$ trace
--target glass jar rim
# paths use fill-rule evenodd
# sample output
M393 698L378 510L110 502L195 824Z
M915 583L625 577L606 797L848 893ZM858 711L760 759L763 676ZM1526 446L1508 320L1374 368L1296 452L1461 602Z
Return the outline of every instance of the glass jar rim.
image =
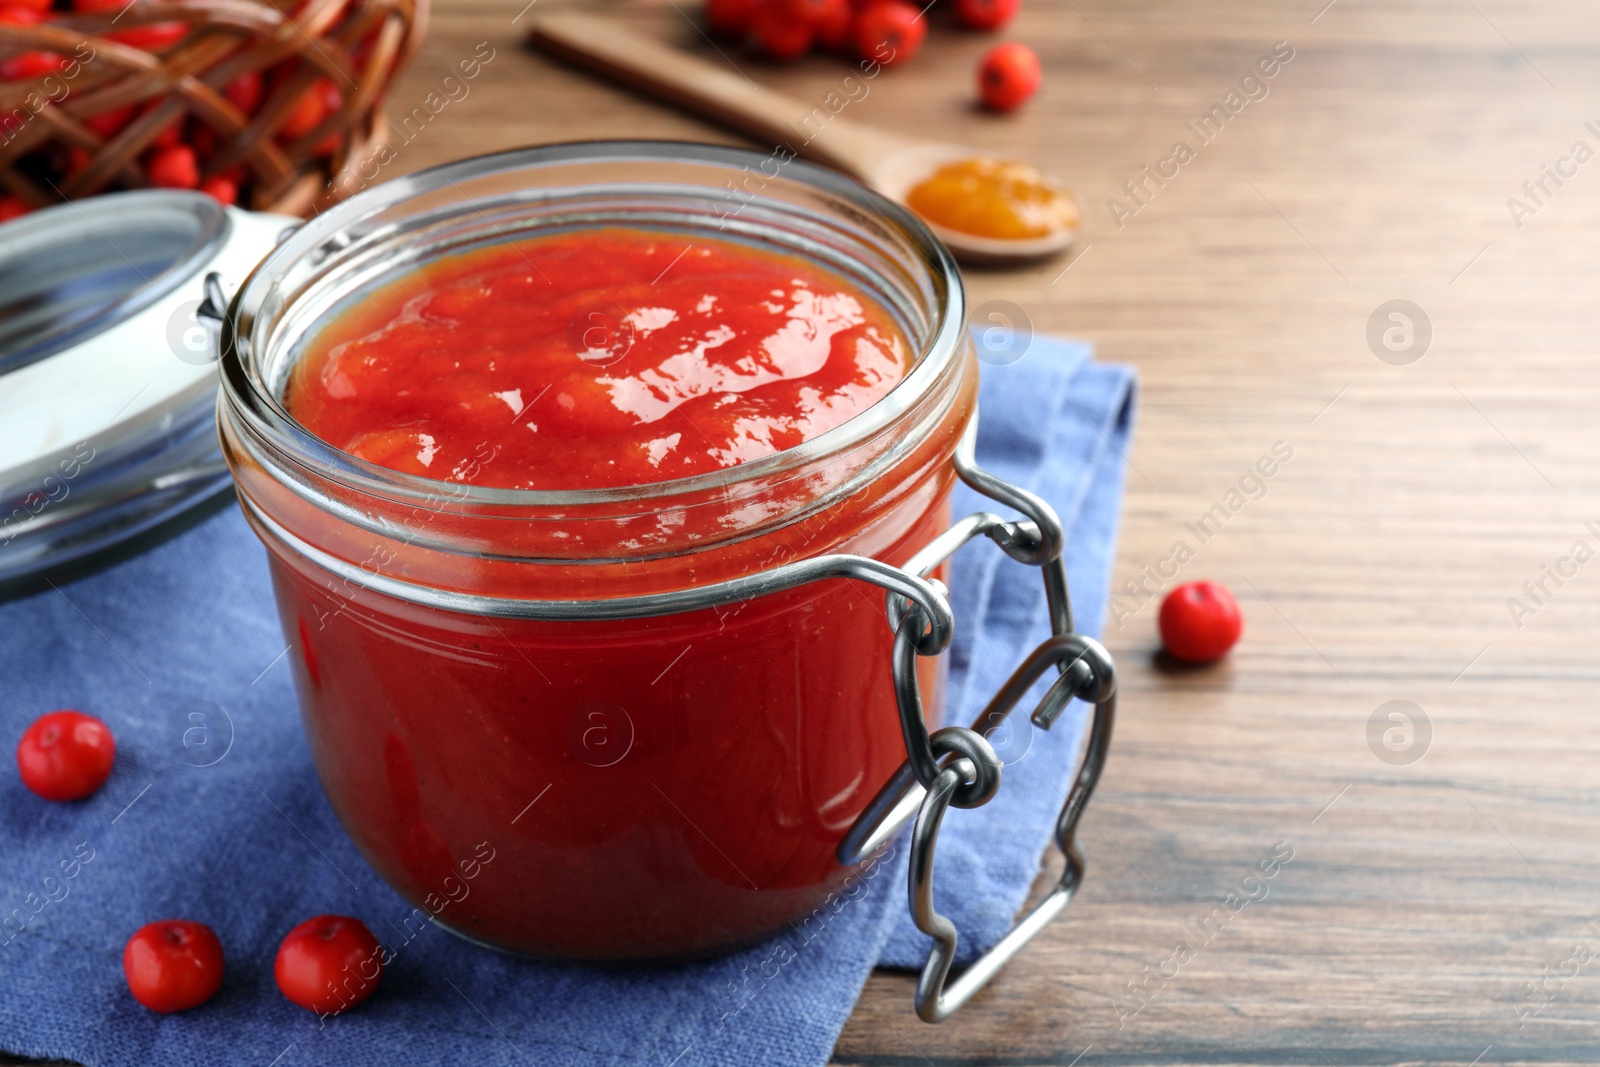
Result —
M563 507L665 501L778 475L875 437L912 409L959 360L964 340L964 294L959 271L949 251L911 211L839 172L770 153L697 143L660 140L571 141L482 155L411 173L362 191L306 222L265 257L238 289L223 320L219 342L223 404L280 453L317 470L318 474L367 495L414 501L437 500L441 486L448 486L451 503L464 507ZM347 247L363 221L407 201L497 173L584 164L664 162L725 168L731 175L743 174L779 159L779 173L766 183L785 181L827 194L882 218L905 246L919 256L944 299L930 310L929 330L908 373L883 398L845 422L795 446L741 464L683 478L634 485L576 490L541 490L486 487L407 474L361 460L317 437L292 417L263 377L254 351L256 327L281 271L302 257ZM745 203L729 183L726 200L740 210ZM461 213L482 210L462 193Z

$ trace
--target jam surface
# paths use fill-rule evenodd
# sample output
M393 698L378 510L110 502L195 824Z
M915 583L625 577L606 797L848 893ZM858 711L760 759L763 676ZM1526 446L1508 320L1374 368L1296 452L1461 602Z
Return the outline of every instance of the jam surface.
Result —
M292 375L285 403L292 416L322 440L369 462L414 475L501 488L568 490L661 482L730 467L795 446L841 424L883 397L906 373L910 346L889 313L839 277L798 257L715 239L640 230L602 229L498 243L447 257L375 290L311 338Z

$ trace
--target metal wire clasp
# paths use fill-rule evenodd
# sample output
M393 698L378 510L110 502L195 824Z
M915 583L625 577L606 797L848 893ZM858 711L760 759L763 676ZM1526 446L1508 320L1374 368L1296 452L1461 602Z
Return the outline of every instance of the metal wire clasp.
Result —
M903 570L937 586L928 576L967 542L985 535L1015 561L1041 568L1053 636L1037 647L1008 679L970 726L927 731L917 680L916 657L936 655L947 647L952 632L917 602L892 589L887 595L890 619L896 620L892 675L908 758L874 798L841 842L836 857L847 866L856 865L915 816L911 840L908 896L914 923L935 941L919 977L915 998L917 1014L927 1023L941 1022L960 1008L1069 903L1084 874L1084 862L1075 842L1076 825L1100 775L1107 754L1115 711L1114 667L1109 653L1094 639L1073 632L1060 519L1043 500L980 469L975 462L975 421L955 449L954 464L959 478L976 491L1026 516L1012 521L984 511L963 517L909 560ZM1058 676L1029 716L1034 725L1047 731L1075 697L1095 704L1086 753L1056 824L1054 837L1067 862L1055 888L988 951L951 981L950 974L960 935L954 924L933 907L933 871L937 836L949 807L972 808L988 803L998 792L1003 764L984 735L998 727L1027 692L1053 668Z

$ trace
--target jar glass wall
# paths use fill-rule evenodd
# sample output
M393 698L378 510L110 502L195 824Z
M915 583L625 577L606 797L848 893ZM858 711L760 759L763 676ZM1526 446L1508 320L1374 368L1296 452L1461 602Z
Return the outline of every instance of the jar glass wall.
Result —
M245 512L267 547L312 753L331 803L365 856L399 891L455 931L496 946L541 955L610 959L681 957L741 944L810 913L848 874L833 857L840 838L905 756L889 669L892 634L881 589L842 577L684 610L663 610L694 591L828 553L853 553L900 565L947 525L953 449L972 416L977 368L964 333L960 281L948 254L909 214L830 172L749 152L667 143L599 143L524 150L457 163L375 187L311 221L265 260L234 299L224 330L222 438ZM612 226L658 231L691 244L697 235L795 254L839 275L892 313L917 353L902 382L865 412L797 447L707 475L618 489L542 492L444 483L377 467L322 443L288 416L282 396L294 364L318 329L383 283L490 242ZM931 718L941 705L930 659L922 687Z

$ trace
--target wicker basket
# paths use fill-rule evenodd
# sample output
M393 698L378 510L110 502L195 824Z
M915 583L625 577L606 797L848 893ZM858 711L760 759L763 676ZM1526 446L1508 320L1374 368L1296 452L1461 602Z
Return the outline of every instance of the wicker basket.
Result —
M176 122L207 145L199 177L232 176L241 190L240 202L254 208L304 216L329 201L376 148L384 126L379 109L388 84L414 52L425 26L427 0L307 0L289 12L263 0L138 0L125 9L76 14L56 12L34 26L0 25L0 57L45 51L65 58L65 70L0 85L0 186L33 208L120 188L143 188L152 184L143 167L152 146ZM309 130L291 138L280 133L302 97L324 79L338 89L341 102ZM110 38L110 34L182 22L188 26L181 38L153 51ZM264 94L251 114L243 111L226 96L226 86L259 71ZM106 137L87 124L108 113L125 116L131 106L133 118Z

